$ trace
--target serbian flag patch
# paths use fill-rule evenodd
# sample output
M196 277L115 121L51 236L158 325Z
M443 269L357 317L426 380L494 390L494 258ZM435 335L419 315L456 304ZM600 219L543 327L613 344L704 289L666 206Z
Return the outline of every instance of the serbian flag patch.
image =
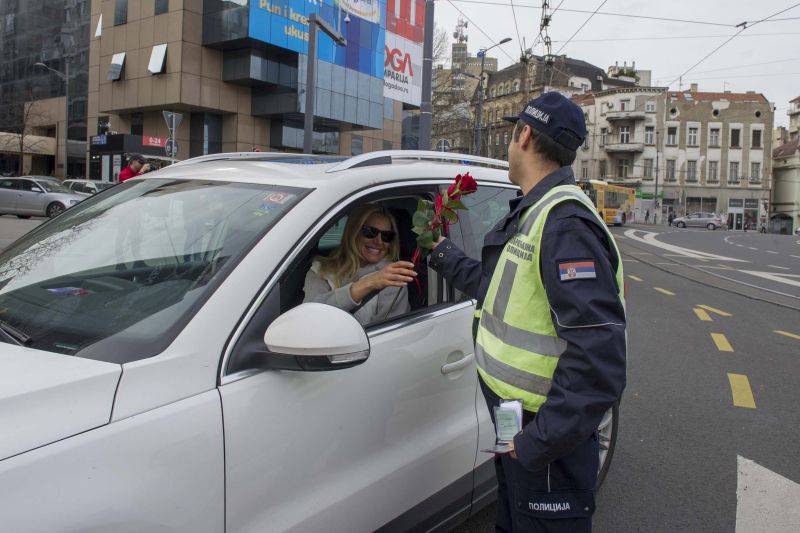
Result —
M582 261L575 261L560 263L558 263L559 274L561 282L579 279L595 279L596 275L595 262L591 260L584 260Z

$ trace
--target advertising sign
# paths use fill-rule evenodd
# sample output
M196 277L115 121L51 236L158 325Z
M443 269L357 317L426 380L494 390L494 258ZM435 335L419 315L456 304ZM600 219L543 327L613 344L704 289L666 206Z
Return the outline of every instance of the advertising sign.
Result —
M165 147L167 138L147 136L142 136L142 146L161 147Z
M331 0L252 0L250 6L250 16L249 37L302 54L307 54L309 35L309 15L314 12L334 28L339 29L347 41L347 47L337 46L332 39L321 31L318 32L317 55L318 60L336 64L379 78L383 77L385 33L385 22L382 16L386 9L385 0L343 0L339 1ZM350 23L343 22L349 12Z
M396 100L416 106L421 104L424 22L424 0L387 0L386 9L386 42L384 48L384 96Z

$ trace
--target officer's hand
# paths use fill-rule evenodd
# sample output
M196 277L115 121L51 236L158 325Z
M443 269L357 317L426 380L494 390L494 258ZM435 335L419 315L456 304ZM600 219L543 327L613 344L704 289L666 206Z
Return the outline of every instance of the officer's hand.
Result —
M510 456L511 457L516 460L517 458L516 452L515 451L514 444L513 440L509 443L510 449L510 451L508 452Z

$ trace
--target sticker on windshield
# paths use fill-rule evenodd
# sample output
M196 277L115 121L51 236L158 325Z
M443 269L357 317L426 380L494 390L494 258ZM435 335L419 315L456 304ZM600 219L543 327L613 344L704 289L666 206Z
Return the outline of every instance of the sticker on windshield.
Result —
M283 204L292 201L296 198L295 194L279 192L268 192L266 196L262 199L261 204L253 213L257 216L262 216L270 213L270 212L280 208Z
M77 287L61 287L57 288L51 288L45 289L55 294L67 296L80 296L87 295L91 294L91 292L81 288Z

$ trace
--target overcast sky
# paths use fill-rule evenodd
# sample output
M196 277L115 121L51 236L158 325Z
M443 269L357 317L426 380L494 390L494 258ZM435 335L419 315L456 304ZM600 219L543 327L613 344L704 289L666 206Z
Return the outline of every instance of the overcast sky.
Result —
M800 95L800 4L792 0L669 0L665 1L617 0L550 0L551 13L561 3L560 9L554 13L548 31L555 54L596 9L601 8L559 53L583 60L605 69L610 65L636 62L637 69L652 70L652 85L679 89L678 76L690 69L683 77L683 88L696 81L701 91L754 91L762 93L776 106L775 125L788 125L787 109L789 100ZM519 60L522 39L529 48L539 33L542 0L436 0L435 22L452 36L461 12L471 21L467 30L470 54L510 36L512 41L489 52L489 57L497 57L501 69ZM741 30L735 25L748 21L747 27L740 34L698 65L693 65ZM620 14L685 20L678 22L619 16ZM785 19L752 24L791 7L773 19ZM534 54L543 55L544 47L541 41L534 48ZM575 13L567 10L583 10L589 13ZM512 13L512 1L515 9L517 24Z

